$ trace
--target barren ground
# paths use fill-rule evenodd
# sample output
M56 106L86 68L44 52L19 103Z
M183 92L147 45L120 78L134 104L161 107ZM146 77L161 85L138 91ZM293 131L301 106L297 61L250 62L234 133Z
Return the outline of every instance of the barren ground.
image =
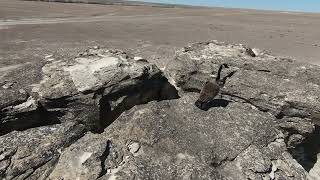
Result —
M46 55L53 54L55 58L72 56L76 54L86 47L96 45L113 48L118 48L147 58L161 67L165 66L168 60L173 57L175 51L189 43L213 39L233 43L240 43L267 50L276 55L292 57L300 61L316 64L320 64L320 14L279 12L215 8L168 8L133 6L118 6L83 4L73 4L19 1L13 0L0 0L0 81L15 79L20 86L36 83L40 78L40 69L45 62L43 59Z

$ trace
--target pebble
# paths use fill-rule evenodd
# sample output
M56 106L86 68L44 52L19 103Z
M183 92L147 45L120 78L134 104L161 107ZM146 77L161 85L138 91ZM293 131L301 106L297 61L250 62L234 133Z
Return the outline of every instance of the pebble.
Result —
M128 145L129 151L133 154L137 153L138 152L140 148L140 144L136 142L134 142Z
M144 59L141 57L134 57L135 62L136 61Z
M19 93L24 94L28 93L23 89L19 89Z

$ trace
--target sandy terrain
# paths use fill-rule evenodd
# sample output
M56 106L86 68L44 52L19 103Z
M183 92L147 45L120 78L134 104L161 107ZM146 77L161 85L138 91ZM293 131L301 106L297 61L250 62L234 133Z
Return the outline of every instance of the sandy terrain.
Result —
M43 59L46 55L54 54L54 58L61 57L67 57L75 54L86 47L98 45L107 47L118 48L134 53L138 56L146 57L161 67L165 66L167 61L174 55L175 50L181 48L189 43L214 39L225 42L246 44L250 46L268 50L276 55L289 56L301 61L320 65L320 14L314 14L279 12L214 8L168 8L133 6L118 6L83 4L72 4L36 2L9 0L0 0L0 81L9 80L19 75L19 85L34 83L38 81L41 66L46 63ZM21 69L18 71L11 71L16 67Z

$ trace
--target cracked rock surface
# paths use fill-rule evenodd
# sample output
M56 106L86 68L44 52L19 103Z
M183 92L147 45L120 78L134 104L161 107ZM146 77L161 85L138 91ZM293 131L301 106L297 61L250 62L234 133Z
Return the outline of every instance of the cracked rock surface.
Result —
M49 179L53 180L96 179L259 179L270 179L315 180L319 179L320 133L320 66L301 64L287 58L275 57L263 51L240 45L232 45L214 41L190 45L180 50L162 72L158 67L141 58L137 58L118 50L110 50L97 47L90 48L73 59L60 59L48 62L42 69L43 78L30 92L22 89L8 88L0 89L0 139L0 179ZM235 70L235 72L227 81L219 96L214 99L206 111L198 109L194 104L204 83L215 75L221 63L227 63L230 67L223 70L222 77Z

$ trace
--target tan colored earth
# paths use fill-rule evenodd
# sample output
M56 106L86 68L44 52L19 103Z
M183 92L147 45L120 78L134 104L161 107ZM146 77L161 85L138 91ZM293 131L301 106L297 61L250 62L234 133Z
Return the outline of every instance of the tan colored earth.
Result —
M47 62L43 59L46 55L48 60L72 56L89 46L102 46L110 48L117 48L133 53L137 56L145 57L162 68L173 57L176 50L190 43L215 39L230 43L242 43L253 47L267 50L276 55L292 57L300 61L316 64L320 64L320 14L310 13L264 11L237 9L211 8L169 8L132 6L56 3L9 0L0 0L0 81L16 79L21 86L37 82L40 78L40 68ZM22 70L12 71L18 68Z

